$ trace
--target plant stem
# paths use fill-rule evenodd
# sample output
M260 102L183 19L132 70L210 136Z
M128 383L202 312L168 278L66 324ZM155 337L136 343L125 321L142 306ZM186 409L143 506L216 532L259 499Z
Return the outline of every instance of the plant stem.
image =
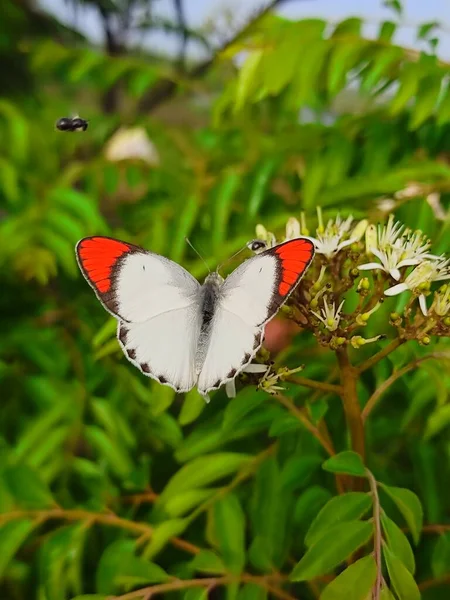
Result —
M372 473L367 468L366 471L368 477L373 498L373 508L374 530L374 555L377 572L376 579L372 593L373 600L380 600L382 581L381 546L382 537L381 532L380 503L378 494L377 483Z
M359 453L364 462L365 456L365 441L364 428L361 414L361 410L358 399L356 386L359 372L350 362L348 356L347 348L343 347L336 351L337 358L340 369L342 389L341 395L348 427L350 433L352 450ZM360 482L354 484L359 488L363 482L361 479Z
M398 370L393 372L388 379L385 380L374 392L367 402L362 412L362 418L364 423L372 411L381 396L395 381L411 370L417 368L423 362L430 359L450 359L450 353L440 352L431 353L415 360Z
M44 521L56 519L70 521L86 521L126 530L134 534L151 536L153 533L153 527L143 522L134 522L120 517L112 513L96 513L80 509L68 510L57 508L59 509L39 510L18 510L7 513L0 514L0 524L18 519L35 519L39 521ZM170 540L174 546L191 554L198 554L202 549L180 538L175 537Z
M272 396L281 404L287 408L290 413L298 419L311 434L315 437L330 456L335 455L335 451L330 441L325 438L316 426L312 424L305 414L288 398L281 394L277 393Z
M324 382L318 381L303 377L297 376L287 377L285 380L292 383L313 389L320 390L324 392L330 392L335 394L340 395L342 390L340 385Z
M358 374L360 374L365 371L369 369L375 365L391 353L407 340L400 338L394 338L387 346L357 367L356 367Z
M154 585L127 593L119 596L114 596L109 600L132 600L152 597L154 595L179 590L197 587L206 587L211 590L216 587L233 583L243 582L256 584L271 592L272 595L283 600L295 600L294 597L275 586L271 585L270 581L282 581L286 578L281 575L259 576L255 576L245 573L240 576L230 576L203 578L184 580L178 579L168 582Z

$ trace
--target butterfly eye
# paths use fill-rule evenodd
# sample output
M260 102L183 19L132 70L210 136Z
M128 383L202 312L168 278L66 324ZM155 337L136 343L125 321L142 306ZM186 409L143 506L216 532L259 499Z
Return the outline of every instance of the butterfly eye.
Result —
M248 248L255 253L266 249L267 247L267 243L261 240L253 240L249 242L248 241L247 246Z

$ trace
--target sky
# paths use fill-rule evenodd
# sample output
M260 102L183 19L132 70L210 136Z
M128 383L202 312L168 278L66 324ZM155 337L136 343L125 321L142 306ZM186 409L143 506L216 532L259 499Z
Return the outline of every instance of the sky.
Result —
M385 19L393 20L393 11L383 7L382 0L285 0L282 7L278 12L290 18L317 17L333 21L338 21L350 16L361 16L365 22L365 34L371 37L375 36L379 23ZM450 60L450 0L403 0L404 14L399 28L394 39L396 43L418 49L424 48L423 42L416 40L417 25L437 20L443 27L437 36L441 39L437 53L444 60ZM232 14L236 24L245 23L248 17L265 2L260 0L183 0L188 24L193 29L201 27L209 19L217 19L226 10ZM59 20L77 28L94 42L103 43L103 37L99 19L95 9L78 7L76 13L68 0L38 0L38 5L45 10L57 16ZM146 35L144 46L172 54L177 48L176 39L168 34L153 32ZM155 14L167 17L173 17L173 0L154 0ZM202 49L191 43L190 52L191 57L201 56Z

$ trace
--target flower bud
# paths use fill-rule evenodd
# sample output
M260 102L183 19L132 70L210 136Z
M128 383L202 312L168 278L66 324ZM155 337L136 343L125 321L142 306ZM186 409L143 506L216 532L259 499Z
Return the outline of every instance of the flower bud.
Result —
M366 228L365 235L366 252L369 256L371 253L371 248L377 248L377 230L375 225L371 224Z
M421 345L425 345L425 346L430 344L431 340L429 336L424 336L418 340Z
M363 293L369 290L370 288L370 283L368 278L367 277L363 277L358 284L357 289L357 290L359 293Z
M443 320L443 322L446 327L450 327L450 317L445 317Z
M301 233L300 232L300 224L299 222L296 218L292 217L288 219L286 226L286 239L289 240L294 239L300 237Z
M362 238L368 227L368 220L364 219L365 220L362 220L356 225L351 234L351 238L356 240L357 241L358 241Z

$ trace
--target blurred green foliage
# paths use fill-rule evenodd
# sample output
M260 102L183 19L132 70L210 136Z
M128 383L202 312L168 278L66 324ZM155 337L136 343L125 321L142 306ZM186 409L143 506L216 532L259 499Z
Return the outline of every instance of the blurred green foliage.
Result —
M423 230L432 238L434 253L449 251L450 125L449 65L438 59L433 27L421 28L417 35L429 41L429 51L417 53L393 44L396 21L381 23L377 39L364 39L359 18L346 20L332 29L321 20L289 21L269 14L216 57L215 66L204 78L190 82L166 62L124 54L113 58L73 38L56 41L28 30L26 17L8 0L6 18L15 37L2 36L2 75L0 79L0 387L0 598L7 600L53 600L151 597L129 591L160 584L164 598L314 598L328 599L367 598L377 576L372 558L357 553L372 536L372 497L360 490L337 496L333 473L366 477L356 455L339 454L331 465L322 447L291 410L248 385L231 401L220 390L207 406L194 390L183 397L143 376L123 358L115 338L115 321L106 316L77 269L73 245L82 237L99 233L124 239L183 263L195 276L204 277L207 269L184 242L187 235L212 268L244 245L260 221L276 232L303 209L313 223L317 203L328 217L340 213L382 220L379 199L388 196L396 213L409 227ZM418 599L417 581L425 599L448 599L450 576L450 448L449 373L432 360L397 381L384 395L382 407L366 425L367 464L382 486L385 575L395 596L384 590L380 598ZM287 384L288 399L303 408L317 429L326 426L338 452L350 449L342 408L333 394ZM334 356L319 351L313 337L301 333L276 359L280 365L306 365L305 376L324 382L336 376ZM119 127L143 127L159 155L153 164L137 159L110 161L106 155L107 142ZM409 344L368 370L357 384L361 404L395 371L425 350ZM140 111L139 101L168 75L180 89L151 114ZM90 122L85 134L62 134L54 129L55 120L76 111ZM122 97L118 110L108 115L101 108L101 98L117 85ZM426 198L438 193L443 217ZM232 60L245 51L243 67L235 71ZM341 565L352 554L355 562L345 571ZM430 344L448 350L447 339ZM176 583L180 580L194 581L193 587Z

